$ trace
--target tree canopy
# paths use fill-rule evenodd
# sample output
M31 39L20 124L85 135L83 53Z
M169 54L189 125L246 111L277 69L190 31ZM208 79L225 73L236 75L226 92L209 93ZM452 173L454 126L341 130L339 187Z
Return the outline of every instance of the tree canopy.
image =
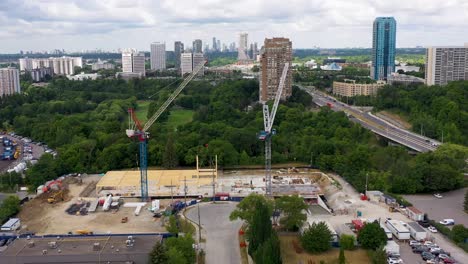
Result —
M317 253L324 252L331 248L332 234L325 222L320 222L316 223L314 222L310 227L304 230L300 238L301 243L303 248L307 251L311 253Z
M387 240L387 237L384 230L381 227L379 223L375 222L373 223L369 223L365 224L363 228L359 231L357 240L361 244L362 248L375 250L382 246L384 246Z

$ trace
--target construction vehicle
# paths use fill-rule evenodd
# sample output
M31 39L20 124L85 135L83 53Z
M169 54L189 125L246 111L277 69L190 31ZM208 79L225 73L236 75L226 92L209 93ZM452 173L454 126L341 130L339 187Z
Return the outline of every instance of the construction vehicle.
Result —
M93 235L93 232L88 230L76 230L75 233L81 235Z
M121 223L127 223L128 221L128 217L124 217L121 219Z
M52 204L58 201L63 201L64 199L63 193L64 194L63 190L61 190L53 194L47 199L48 203Z
M139 150L140 158L139 156L141 195L141 200L146 202L148 198L147 165L147 143L149 136L149 129L180 93L186 86L198 73L203 68L207 61L202 61L190 74L169 97L155 113L151 118L150 117L143 127L136 115L134 109L130 108L128 109L129 117L129 127L126 131L127 136L132 138L134 137L139 140Z
M263 106L264 128L265 129L258 134L258 139L265 142L265 171L266 193L267 197L272 195L271 182L271 137L276 134L276 130L272 128L279 103L289 68L289 63L285 63L276 94L271 113L269 111L269 106L264 102Z

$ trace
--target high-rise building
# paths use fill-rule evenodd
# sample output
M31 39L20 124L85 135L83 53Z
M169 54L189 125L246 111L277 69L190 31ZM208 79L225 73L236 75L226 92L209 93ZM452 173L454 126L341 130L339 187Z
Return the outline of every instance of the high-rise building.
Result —
M20 58L19 61L20 67L20 71L25 71L34 69L33 68L33 60L35 59L27 58Z
M197 39L193 41L193 43L192 48L193 46L192 52L195 53L201 53L203 52L203 48L202 41L201 39Z
M249 60L249 57L247 53L248 51L248 33L240 33L239 38L238 56L238 60L242 61Z
M186 73L191 73L200 63L204 63L205 59L203 53L182 53L181 56L181 73L183 77ZM204 74L204 70L203 69L196 75L201 76L205 75Z
M261 70L259 100L263 102L274 99L276 94L284 66L287 62L291 67L292 59L292 42L287 38L274 38L270 39L265 39L260 58ZM292 95L292 71L290 66L289 68L281 97L284 100Z
M395 72L395 62L396 40L396 20L392 17L378 17L374 20L373 27L373 38L372 55L371 78L375 80L384 80L394 72Z
M165 43L164 43L154 42L156 43L152 43L150 47L151 49L150 59L151 67L152 70L165 70L166 68L166 48Z
M217 43L216 48L217 46L216 51L221 51L221 42L218 38Z
M187 73L193 72L192 71L193 61L192 57L192 53L182 53L181 56L181 75L183 76Z
M15 68L11 67L7 67L9 68L0 68L0 97L11 95L15 93L19 93L21 91L19 77L19 70Z
M213 37L212 42L212 51L217 51L218 47L217 49L217 42L215 37Z
M427 47L426 56L425 81L427 85L446 85L449 81L464 80L468 80L468 43L463 47Z
M34 69L43 68L52 68L53 74L60 75L71 75L75 73L75 67L79 67L82 68L82 57L70 57L65 56L61 57L41 58L36 59L24 58L19 60L20 64L20 71L29 71Z
M176 41L174 44L175 63L175 66L176 70L180 70L181 66L181 55L184 51L184 44L180 41Z
M143 53L138 53L136 50L132 49L127 49L129 50L124 50L122 53L122 69L124 73L136 73L141 75L139 76L144 76L145 74L145 54Z

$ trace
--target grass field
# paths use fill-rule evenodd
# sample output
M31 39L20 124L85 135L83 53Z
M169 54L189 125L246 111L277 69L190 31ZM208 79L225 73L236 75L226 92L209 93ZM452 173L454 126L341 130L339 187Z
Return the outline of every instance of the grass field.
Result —
M136 114L141 123L144 124L147 120L147 114L150 103L150 101L138 101L137 104Z
M304 252L299 254L295 250L293 246L294 241L299 244L298 236L294 235L280 235L279 238L280 240L281 252L283 263L312 263L319 264L321 260L328 264L333 264L338 263L339 249L333 248L328 251L324 253L315 255ZM354 264L371 263L365 250L358 249L358 250L349 251L345 251L346 264Z
M188 123L192 121L194 112L193 110L177 109L175 110L171 110L167 123L166 122L167 126L174 128L174 129L181 125Z

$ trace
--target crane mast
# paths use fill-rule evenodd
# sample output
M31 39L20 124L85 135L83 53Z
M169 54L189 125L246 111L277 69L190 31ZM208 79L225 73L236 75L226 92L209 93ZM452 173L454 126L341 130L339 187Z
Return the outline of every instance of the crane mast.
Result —
M161 106L148 120L145 125L141 125L141 124L137 117L135 112L133 108L128 109L129 115L129 129L125 130L128 137L137 137L139 141L140 180L141 192L141 197L142 201L147 201L148 199L147 165L147 144L149 136L148 130L157 120L160 116L187 85L198 73L203 68L207 61L204 61L198 65L192 72L178 87Z
M269 111L269 107L265 102L263 105L264 131L260 131L259 139L265 141L265 173L266 193L267 197L272 195L271 167L271 139L274 134L276 134L276 130L272 128L279 103L286 79L289 67L289 63L286 63L284 66L277 91L275 97L271 112Z

